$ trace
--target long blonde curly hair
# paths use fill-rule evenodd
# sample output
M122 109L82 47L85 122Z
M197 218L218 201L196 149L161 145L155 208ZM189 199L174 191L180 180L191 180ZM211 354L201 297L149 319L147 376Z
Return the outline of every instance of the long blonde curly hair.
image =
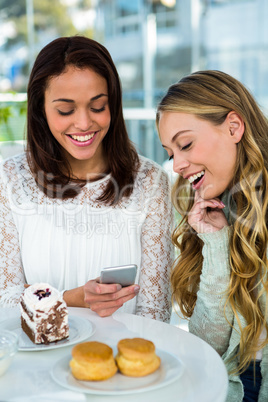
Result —
M253 97L241 83L229 75L219 71L208 70L194 73L181 79L178 83L171 85L158 107L156 121L158 127L161 112L179 112L192 114L217 126L223 122L230 111L234 111L243 119L245 126L244 134L241 140L237 145L237 163L229 195L229 200L235 207L235 212L231 210L229 246L230 253L229 260L231 272L226 304L230 305L239 325L241 333L240 344L238 354L239 358L238 373L243 372L248 366L258 350L268 344L268 336L260 345L259 340L261 332L265 327L268 334L267 316L268 304L267 250L268 244L268 233L267 229L268 217L268 122ZM188 181L179 176L172 191L173 204L181 216L180 223L173 233L172 240L179 250L179 255L173 266L171 277L173 303L177 302L185 317L191 317L195 307L203 262L202 251L203 243L190 226L187 221L188 214L193 205L194 193ZM246 326L242 326L238 314L242 315L246 322Z

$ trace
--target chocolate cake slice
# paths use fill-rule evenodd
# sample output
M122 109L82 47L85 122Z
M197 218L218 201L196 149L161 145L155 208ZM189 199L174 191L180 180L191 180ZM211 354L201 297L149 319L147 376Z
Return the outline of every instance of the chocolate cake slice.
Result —
M32 285L25 290L20 299L21 321L21 327L34 344L45 344L61 340L66 338L69 336L68 313L67 306L60 292L56 289L46 283L38 283Z

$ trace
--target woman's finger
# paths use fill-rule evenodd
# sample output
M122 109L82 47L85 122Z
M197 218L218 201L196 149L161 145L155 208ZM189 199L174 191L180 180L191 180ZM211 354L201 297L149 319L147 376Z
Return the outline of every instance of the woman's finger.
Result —
M99 295L104 294L114 293L122 289L122 286L119 284L100 284L99 282L99 278L96 278L98 279L88 281L84 286L85 292L89 292L90 293Z
M109 301L103 302L98 301L91 304L90 305L91 310L96 312L98 315L102 316L106 316L106 314L111 315L111 311L115 312L118 309L123 306L123 304L132 299L137 295L134 293L132 293L117 299Z
M219 199L215 199L205 200L199 196L195 194L195 202L190 212L189 211L188 221L189 225L198 233L213 232L220 229L227 224L227 222L222 210L225 206Z
M190 223L193 218L194 220L198 219L198 220L202 219L205 214L207 214L207 208L218 209L216 208L222 209L223 207L222 205L217 202L210 200L199 200L201 201L197 201L191 210L190 209L188 221Z
M84 289L85 295L85 302L91 305L92 303L97 302L106 302L116 300L121 298L125 296L133 295L133 298L139 291L139 285L133 285L122 288L121 284L120 286L114 284L110 285L98 284L90 283L86 288L86 284ZM99 291L97 294L96 290L99 285ZM111 291L112 288L115 291Z

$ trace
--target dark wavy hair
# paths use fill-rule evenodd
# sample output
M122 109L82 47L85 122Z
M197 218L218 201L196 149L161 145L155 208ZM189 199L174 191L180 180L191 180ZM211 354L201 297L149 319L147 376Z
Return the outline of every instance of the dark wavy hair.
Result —
M60 198L64 199L74 197L80 192L82 187L86 184L86 180L73 179L70 165L66 159L62 148L50 131L44 111L44 97L45 91L51 78L61 75L70 65L80 69L90 69L106 79L108 90L108 100L111 117L111 121L109 129L103 140L103 146L108 162L110 178L102 194L98 200L107 204L115 204L124 196L128 197L132 192L134 182L139 163L138 155L128 136L123 116L122 103L122 93L120 80L116 68L108 51L103 45L89 38L77 35L77 36L57 38L45 46L38 54L30 75L27 92L28 101L27 122L27 158L29 166L39 188L48 196L52 198Z

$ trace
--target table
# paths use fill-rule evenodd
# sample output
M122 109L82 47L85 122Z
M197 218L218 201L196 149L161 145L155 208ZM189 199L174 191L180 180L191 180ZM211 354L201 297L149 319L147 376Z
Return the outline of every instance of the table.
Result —
M68 346L51 350L28 352L21 351L16 354L10 368L0 379L0 402L28 402L32 401L45 402L91 401L100 402L146 402L161 402L165 401L172 402L224 402L227 394L228 382L227 372L220 356L207 343L190 333L171 325L147 318L125 313L116 313L110 317L102 318L87 309L79 308L69 308L69 314L86 318L96 326L96 331L90 339L106 343L113 347L120 339L128 337L142 337L153 341L156 347L177 356L185 365L183 373L179 379L172 383L156 390L149 391L127 395L103 395L87 394L69 390L59 385L52 379L50 371L56 361L70 353L72 346ZM12 314L18 314L17 309L0 309L0 328L2 320L12 317Z

